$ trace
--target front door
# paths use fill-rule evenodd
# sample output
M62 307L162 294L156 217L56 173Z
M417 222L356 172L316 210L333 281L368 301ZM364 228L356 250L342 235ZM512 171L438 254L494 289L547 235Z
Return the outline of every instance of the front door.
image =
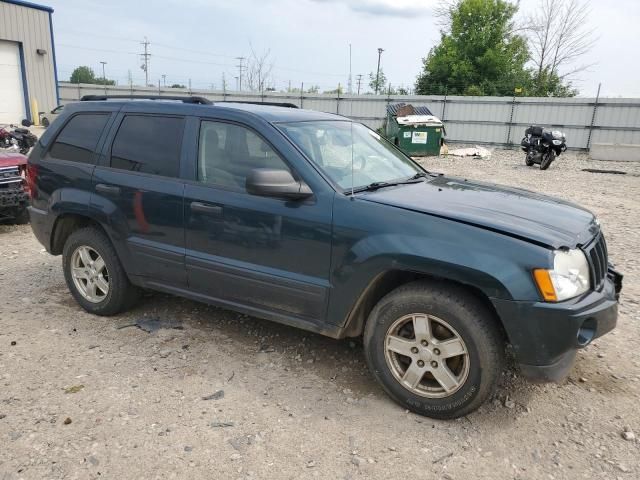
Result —
M254 168L286 169L297 175L293 169L272 146L253 130L239 124L214 121L201 121L197 162L197 181L185 185L186 262L189 288L233 306L239 305L260 313L270 313L315 322L323 321L327 302L331 238L331 216L333 195L315 195L308 200L298 201L249 195L245 189L246 176Z
M93 179L95 192L92 199L93 206L103 211L116 238L116 243L123 244L125 249L123 262L129 273L144 277L146 282L166 284L173 286L186 286L186 273L184 263L184 250L183 201L184 181L179 178L180 162L185 119L180 117L155 115L127 114L115 121L112 145L106 145L103 159L95 170Z

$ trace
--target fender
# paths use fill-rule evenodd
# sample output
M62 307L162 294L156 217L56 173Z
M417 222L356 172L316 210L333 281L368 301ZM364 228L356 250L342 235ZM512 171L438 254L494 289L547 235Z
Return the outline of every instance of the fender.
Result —
M331 286L328 322L343 326L357 301L375 279L386 272L393 271L409 272L453 281L474 287L488 297L509 300L539 300L539 295L531 274L532 269L551 265L551 252L546 248L515 238L456 221L376 203L338 198L334 210L334 233L331 275ZM394 218L393 230L386 231L383 218Z

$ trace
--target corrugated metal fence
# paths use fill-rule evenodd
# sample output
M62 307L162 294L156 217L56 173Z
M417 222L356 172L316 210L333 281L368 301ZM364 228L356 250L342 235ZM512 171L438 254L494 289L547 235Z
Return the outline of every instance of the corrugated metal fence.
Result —
M299 107L344 115L359 121L373 128L381 128L386 114L386 104L402 102L426 106L446 124L447 141L480 144L510 145L519 143L525 128L534 123L566 132L568 148L585 150L595 143L640 144L640 99L608 98L604 99L508 97L378 96L367 95L353 96L267 92L261 93L180 89L90 85L61 82L59 86L62 103L68 103L90 94L106 94L161 95L175 95L188 94L202 96L214 101L269 101L294 103Z

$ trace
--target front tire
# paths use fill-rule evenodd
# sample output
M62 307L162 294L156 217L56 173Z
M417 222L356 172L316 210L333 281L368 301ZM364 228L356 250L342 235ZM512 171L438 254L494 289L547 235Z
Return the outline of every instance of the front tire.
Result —
M130 282L108 237L100 230L94 227L88 227L73 232L66 241L63 250L63 268L66 283L75 300L88 312L98 315L107 316L119 313L129 308L135 301L137 297L137 290Z
M434 418L449 419L463 416L475 410L493 394L504 365L504 343L493 315L482 302L462 288L452 284L421 281L400 287L383 298L371 312L364 333L365 356L370 369L387 393L397 402L411 411Z
M556 155L554 150L550 150L546 155L544 155L540 164L540 170L544 170L548 169L555 158Z

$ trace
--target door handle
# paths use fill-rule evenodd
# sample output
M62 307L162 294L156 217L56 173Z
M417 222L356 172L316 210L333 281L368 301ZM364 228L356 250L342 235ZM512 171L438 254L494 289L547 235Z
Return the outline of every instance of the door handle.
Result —
M119 195L121 191L120 187L100 183L95 186L96 191L107 194L110 194Z
M197 212L211 214L209 215L221 216L223 210L222 206L217 205L213 205L200 202L191 202L190 207L192 211Z

